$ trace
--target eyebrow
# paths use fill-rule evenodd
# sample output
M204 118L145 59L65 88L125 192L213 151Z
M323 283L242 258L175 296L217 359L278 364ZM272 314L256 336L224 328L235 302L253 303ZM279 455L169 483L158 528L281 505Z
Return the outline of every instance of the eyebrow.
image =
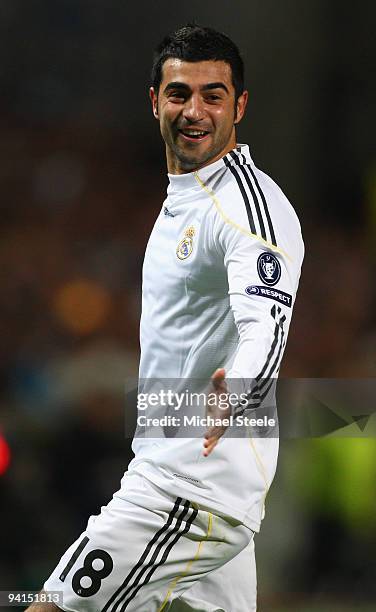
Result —
M214 82L206 84L201 87L201 91L206 91L216 89L223 89L227 94L229 91L225 84L221 82ZM164 90L164 93L172 89L180 89L189 90L190 88L186 83L176 81L178 82L171 82L167 84Z

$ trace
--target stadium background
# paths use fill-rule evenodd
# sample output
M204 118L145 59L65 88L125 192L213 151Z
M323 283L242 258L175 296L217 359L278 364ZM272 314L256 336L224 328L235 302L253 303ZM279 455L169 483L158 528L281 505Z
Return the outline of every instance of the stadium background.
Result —
M1 506L0 589L38 589L66 547L84 527L87 518L108 501L131 457L129 441L124 439L124 379L137 373L141 267L146 241L166 189L164 151L146 94L153 47L166 32L191 19L224 30L237 41L244 54L250 99L248 113L239 130L239 141L249 143L256 164L273 176L291 199L302 221L307 253L282 375L286 377L375 377L375 294L376 168L371 125L376 101L373 83L375 3L311 0L213 2L138 2L67 0L2 0L0 4L0 96L1 308L0 484ZM260 612L372 610L376 595L376 447L374 438L338 438L282 441L279 471L269 496L263 529L257 539Z

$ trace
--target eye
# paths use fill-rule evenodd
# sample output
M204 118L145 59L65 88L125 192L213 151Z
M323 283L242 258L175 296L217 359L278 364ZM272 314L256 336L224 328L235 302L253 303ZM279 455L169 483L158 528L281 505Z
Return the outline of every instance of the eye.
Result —
M221 96L217 94L213 93L210 93L206 95L206 100L210 102L217 102L221 100Z
M185 98L184 94L181 92L175 91L177 92L170 92L169 96L168 97L174 101L183 101Z

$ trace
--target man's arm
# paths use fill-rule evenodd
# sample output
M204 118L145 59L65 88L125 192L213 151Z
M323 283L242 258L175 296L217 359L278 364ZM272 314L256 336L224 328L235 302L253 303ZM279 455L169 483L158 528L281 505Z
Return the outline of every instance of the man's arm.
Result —
M224 394L232 384L232 379L236 379L236 390L246 394L251 408L257 408L266 397L278 374L285 347L297 289L304 249L299 226L295 217L286 217L283 227L279 228L278 234L284 237L283 246L273 247L246 231L239 231L239 225L224 224L219 235L219 242L223 251L228 280L230 303L239 335L239 341L235 357L230 369L226 373L222 368L214 373L212 379L213 390ZM204 456L209 455L215 447L226 428L218 427L208 429L204 441ZM225 415L221 410L223 417L228 417L229 411Z

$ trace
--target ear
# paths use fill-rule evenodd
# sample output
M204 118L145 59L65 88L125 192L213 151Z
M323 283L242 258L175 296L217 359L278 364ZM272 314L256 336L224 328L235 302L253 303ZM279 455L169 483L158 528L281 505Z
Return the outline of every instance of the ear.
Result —
M158 97L154 87L150 87L149 91L149 95L152 105L152 110L154 117L158 120L159 120L158 107Z
M245 90L239 97L237 101L236 108L236 113L235 117L234 124L238 124L240 122L244 115L246 108L248 100L248 91Z

